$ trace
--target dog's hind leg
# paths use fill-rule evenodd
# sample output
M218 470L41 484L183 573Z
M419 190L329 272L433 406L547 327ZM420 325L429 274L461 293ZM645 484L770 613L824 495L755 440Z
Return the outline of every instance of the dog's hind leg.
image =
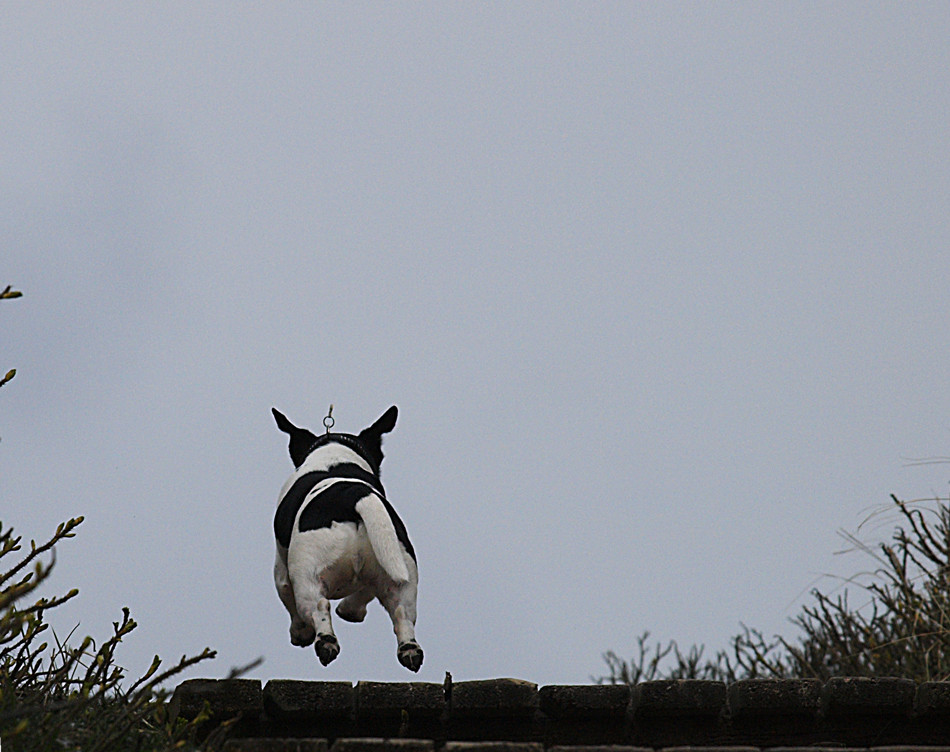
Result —
M376 595L375 591L370 587L366 587L342 599L335 609L338 616L343 619L350 622L362 622L365 618L367 611L366 606Z
M314 630L299 614L285 559L286 553L282 554L279 548L275 560L274 573L275 585L280 599L291 617L290 637L292 645L306 647L313 643L315 636Z
M397 640L397 660L408 669L414 672L418 672L423 662L423 651L416 641L414 629L416 617L416 599L417 587L414 577L410 582L392 586L379 596L380 601L390 616Z
M310 622L315 633L315 650L318 658L325 667L339 655L340 649L339 643L333 631L330 615L330 602L320 581L307 578L306 582L302 584L294 582L294 591L298 610L303 619Z

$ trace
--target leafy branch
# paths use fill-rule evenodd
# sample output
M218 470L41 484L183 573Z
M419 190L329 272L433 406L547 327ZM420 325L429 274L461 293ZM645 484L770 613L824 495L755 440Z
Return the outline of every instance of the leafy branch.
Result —
M193 656L184 656L174 665L160 672L162 660L156 655L147 671L127 687L121 686L127 672L114 661L118 645L138 626L125 607L120 620L113 622L112 634L97 647L95 639L87 635L76 648L69 645L72 632L64 641L52 634L53 646L41 637L50 629L44 614L78 595L76 589L57 597L41 598L30 604L28 597L50 576L56 558L45 564L37 558L53 551L56 544L75 535L75 530L82 522L81 516L60 524L47 541L39 545L33 540L28 551L22 553L21 538L0 522L0 559L19 554L19 559L6 566L0 577L0 721L0 735L24 751L60 748L91 750L141 749L145 750L194 749L194 737L203 715L189 722L168 719L164 706L165 693L159 685L197 663L216 657L210 647Z
M11 286L7 285L0 293L0 299L13 299L21 297L23 294L19 291L12 290ZM3 386L14 378L16 374L16 369L9 369L0 379L0 387Z
M209 716L207 709L191 721L170 717L161 684L200 662L216 657L210 647L193 656L183 655L177 663L161 671L162 661L157 655L143 675L123 687L126 672L115 659L118 646L137 626L128 608L122 608L122 617L113 623L112 633L99 644L89 635L75 645L71 643L76 627L61 641L46 620L46 613L78 596L78 590L32 600L37 589L49 578L55 566L57 545L74 536L84 517L76 517L59 524L47 541L39 543L33 539L25 550L22 539L0 521L0 737L12 747L27 752L63 749L90 752L158 752L217 748L223 740L231 722L223 722L198 745L195 738L199 727ZM8 286L0 292L0 299L19 298L22 294ZM13 369L0 378L1 387L16 375ZM251 670L259 661L236 671Z

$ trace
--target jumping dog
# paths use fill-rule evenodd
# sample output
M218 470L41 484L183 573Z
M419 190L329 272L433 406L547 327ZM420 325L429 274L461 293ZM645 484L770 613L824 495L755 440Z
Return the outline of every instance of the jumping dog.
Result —
M404 525L386 497L380 478L382 435L394 429L398 408L392 406L373 424L356 435L328 432L320 436L294 425L276 409L272 409L278 428L289 435L289 453L295 468L281 490L274 522L276 541L275 582L279 597L291 617L290 636L291 644L304 647L314 643L320 663L327 666L341 651L330 621L330 600L342 599L335 609L339 618L356 623L364 620L368 603L376 597L391 617L397 641L397 661L415 673L423 663L423 652L414 637L418 575L415 553Z

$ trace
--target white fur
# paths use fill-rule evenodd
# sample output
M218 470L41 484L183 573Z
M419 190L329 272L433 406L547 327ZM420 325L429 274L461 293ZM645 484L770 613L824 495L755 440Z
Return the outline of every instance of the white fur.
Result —
M382 501L375 493L371 492L357 503L355 508L365 525L365 531L377 560L383 569L395 583L403 584L409 581L409 575L405 559L410 559L398 539L394 526L387 510Z
M281 600L291 617L291 643L305 647L317 639L317 651L323 663L333 660L339 650L333 631L329 608L329 599L343 599L337 606L337 615L349 621L363 621L367 605L375 597L390 615L397 638L399 660L413 671L403 653L417 651L421 662L421 651L415 641L416 600L418 577L416 563L399 541L386 507L370 485L366 484L367 494L355 504L363 524L333 522L332 526L299 532L299 517L312 497L341 479L331 478L318 484L309 493L298 511L288 549L278 543L274 571L275 583ZM311 471L324 470L343 462L353 462L371 472L371 469L359 454L344 445L332 443L314 450L289 478L281 490L279 501L300 476Z

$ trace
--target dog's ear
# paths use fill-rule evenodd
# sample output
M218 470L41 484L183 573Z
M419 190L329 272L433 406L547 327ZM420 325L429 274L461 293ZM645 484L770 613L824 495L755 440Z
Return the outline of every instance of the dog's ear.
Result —
M292 434L297 428L280 412L276 408L272 408L272 412L276 421L278 428L285 433Z
M390 432L394 428L397 416L397 408L394 404L381 417L368 428L363 430L358 437L364 447L370 454L378 471L383 459L382 444L382 434Z
M368 428L361 432L360 437L376 436L380 437L384 434L392 431L395 425L398 413L397 407L393 405L376 421Z
M289 452L293 463L297 468L302 464L317 438L313 433L306 429L294 426L284 415L274 408L271 409L280 430L290 435Z

